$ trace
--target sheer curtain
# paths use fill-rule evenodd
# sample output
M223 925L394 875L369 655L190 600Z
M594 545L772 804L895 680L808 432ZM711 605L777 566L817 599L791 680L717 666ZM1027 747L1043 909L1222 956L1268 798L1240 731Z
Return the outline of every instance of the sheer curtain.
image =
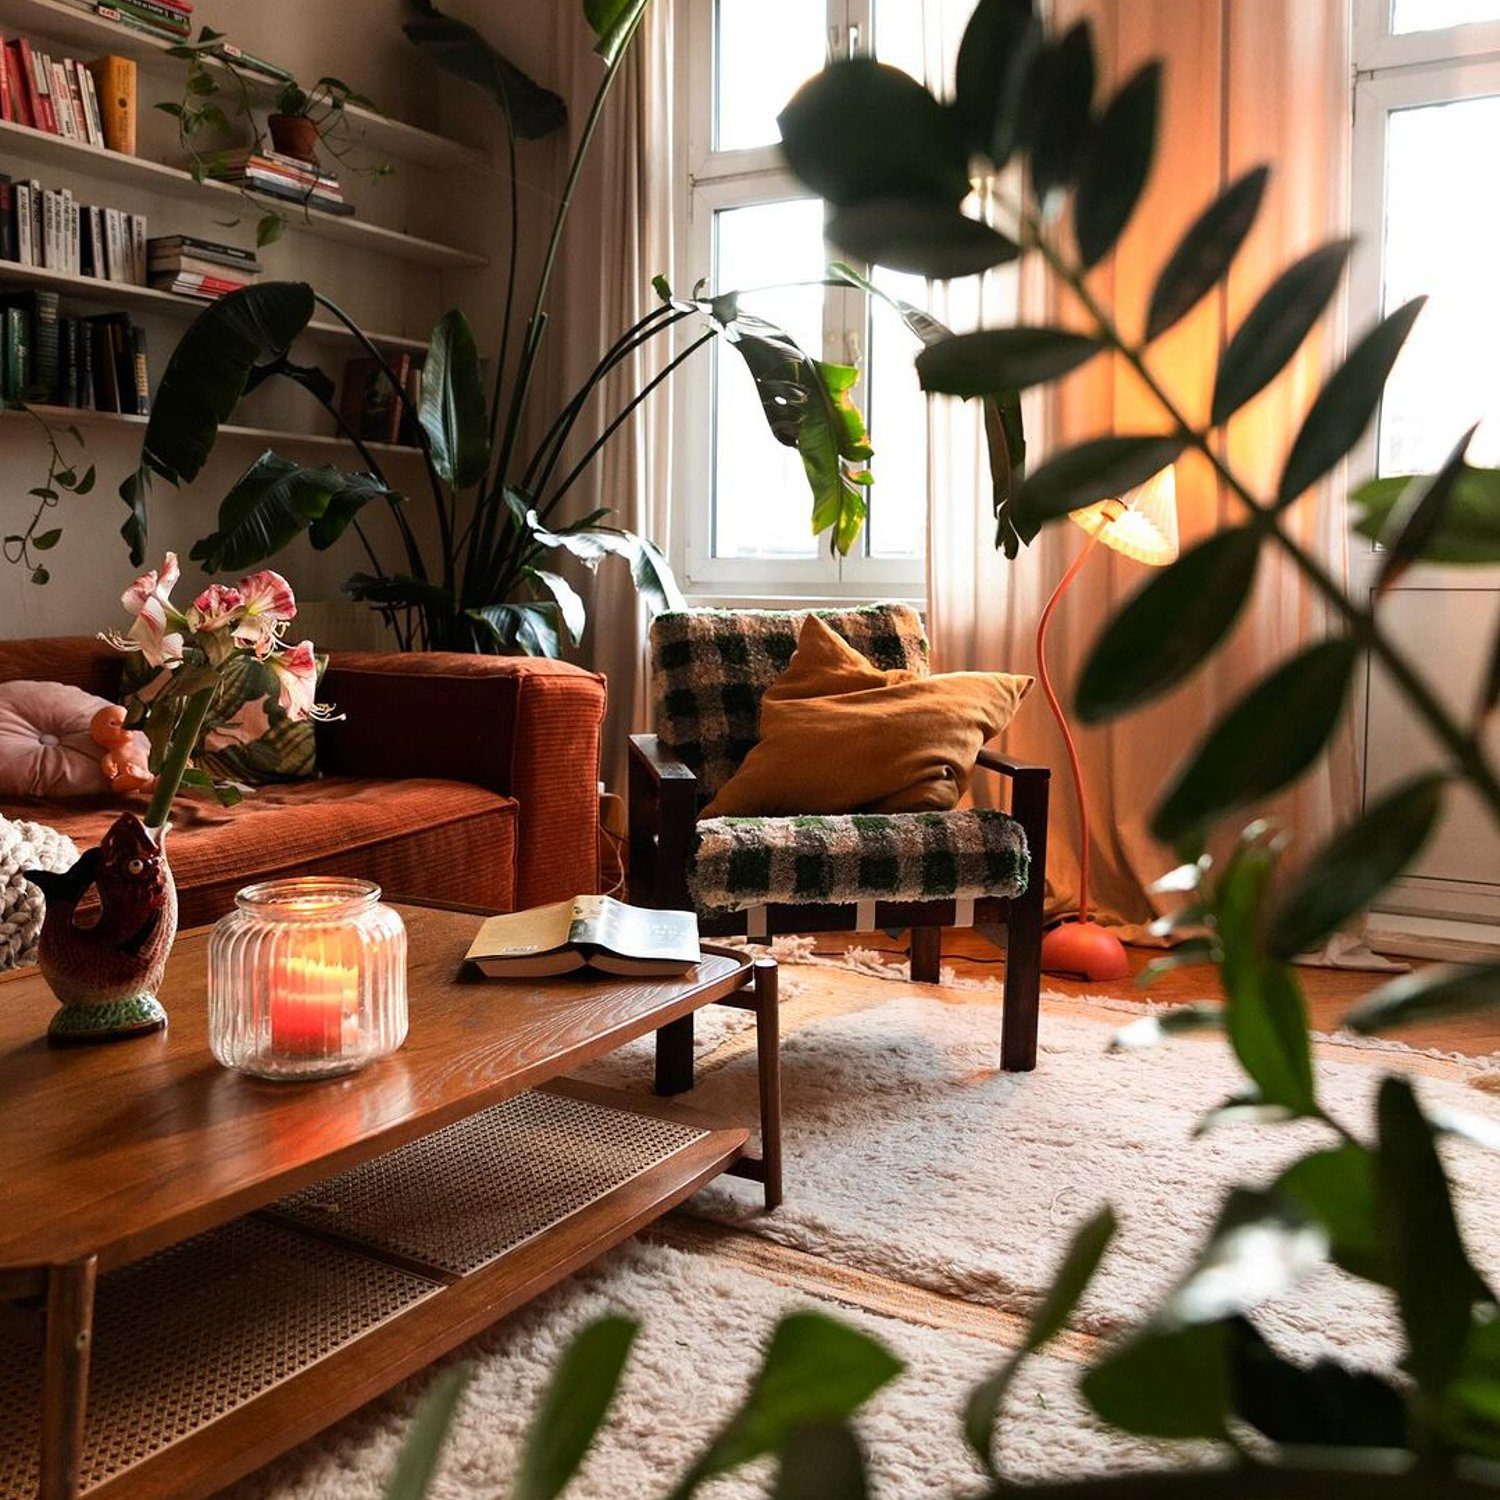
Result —
M1257 162L1271 161L1275 172L1260 219L1227 285L1151 349L1152 368L1192 416L1205 413L1220 348L1269 281L1296 256L1347 230L1350 88L1347 0L1167 0L1148 6L1125 0L1058 0L1059 24L1087 14L1095 23L1107 88L1151 56L1165 59L1165 103L1159 155L1148 193L1127 236L1098 279L1097 289L1128 334L1139 332L1154 276L1189 223L1227 183ZM1230 642L1206 668L1164 702L1106 729L1078 731L1090 805L1096 905L1135 936L1155 912L1146 888L1172 858L1147 832L1150 809L1177 763L1225 705L1284 657L1328 628L1327 612L1283 558L1266 551L1254 599ZM955 402L933 403L929 563L930 629L939 666L1032 670L1038 612L1084 538L1076 527L1054 525L1012 564L996 552L976 415ZM1030 403L1031 462L1084 437L1166 426L1129 370L1102 359ZM1286 373L1231 426L1224 447L1233 466L1261 493L1270 493L1301 418L1344 339L1337 316L1313 337ZM1146 577L1141 567L1100 548L1060 609L1048 646L1055 677L1069 692L1085 655L1107 617ZM1271 810L1303 852L1355 809L1358 783L1353 730L1347 725L1320 766ZM982 321L1072 319L1078 314L1028 269L1019 279L993 276L972 296L984 303ZM1336 475L1293 514L1301 537L1341 579L1348 574L1342 478ZM1186 458L1177 469L1184 548L1237 513L1205 463ZM1067 911L1076 897L1078 830L1065 775L1054 780L1049 906ZM1022 710L1007 738L1010 753L1064 768L1063 745L1039 698Z

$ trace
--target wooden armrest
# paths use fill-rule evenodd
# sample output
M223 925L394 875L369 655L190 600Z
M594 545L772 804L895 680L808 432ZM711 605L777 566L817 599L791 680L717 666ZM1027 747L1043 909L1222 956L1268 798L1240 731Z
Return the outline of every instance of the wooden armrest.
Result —
M976 765L1014 779L1029 779L1050 780L1050 767L1022 762L984 747L978 754Z
M664 781L696 783L696 774L661 745L658 736L651 734L630 735L630 756L632 764L640 769L659 787Z

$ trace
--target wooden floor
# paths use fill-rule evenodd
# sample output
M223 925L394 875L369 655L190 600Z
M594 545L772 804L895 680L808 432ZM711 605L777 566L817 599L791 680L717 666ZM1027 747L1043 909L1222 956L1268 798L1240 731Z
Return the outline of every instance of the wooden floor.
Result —
M1343 1014L1354 1002L1386 981L1387 976L1368 972L1305 967L1297 970L1308 1002L1311 1024L1317 1031L1336 1031ZM1480 1056L1500 1050L1500 1010L1487 1014L1422 1026L1392 1035L1409 1044ZM973 930L944 933L943 958L961 975L978 978L1003 975L1003 954ZM1218 996L1216 975L1210 967L1174 970L1151 985L1150 998L1165 1003L1200 1001ZM818 939L819 951L838 951L849 943L903 953L904 941L894 941L880 934L843 937L826 933ZM1078 996L1129 994L1131 987L1120 982L1103 985L1091 985L1045 975L1044 988ZM1158 954L1151 950L1132 950L1132 962L1138 974Z

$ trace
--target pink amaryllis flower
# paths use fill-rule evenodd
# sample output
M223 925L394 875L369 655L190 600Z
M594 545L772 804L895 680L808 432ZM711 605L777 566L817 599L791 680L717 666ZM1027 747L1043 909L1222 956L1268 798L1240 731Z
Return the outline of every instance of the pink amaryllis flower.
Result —
M303 641L292 648L274 653L265 660L277 679L280 706L289 719L300 722L311 719L328 719L331 715L330 708L315 701L318 667L313 645L310 641Z
M294 593L289 583L274 570L262 570L241 580L237 587L242 599L243 614L233 630L236 644L254 650L258 655L267 656L273 651L289 622L296 616L297 608Z
M180 575L176 553L167 552L159 569L147 572L132 582L122 595L122 606L136 618L124 637L109 638L122 649L138 650L152 666L176 665L182 658L183 640L180 630L169 628L181 619L172 608L169 595Z
M187 618L196 630L210 632L222 629L235 621L245 605L244 597L237 588L216 583L205 588L194 601Z

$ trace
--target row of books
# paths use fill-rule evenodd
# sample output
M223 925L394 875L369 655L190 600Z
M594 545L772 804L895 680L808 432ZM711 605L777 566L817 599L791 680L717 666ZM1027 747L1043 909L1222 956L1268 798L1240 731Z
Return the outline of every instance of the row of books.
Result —
M121 25L176 43L186 41L191 34L193 6L190 0L106 0L90 7L100 16Z
M355 209L345 201L341 184L336 174L329 170L269 149L251 147L220 153L212 160L210 172L217 179L333 214L352 215Z
M18 181L0 172L0 260L124 284L145 285L148 279L146 215L76 202L70 189L45 189L38 180Z
M159 290L210 300L254 284L262 269L254 252L188 235L178 235L150 240L147 247L150 285Z
M80 409L148 415L150 407L150 380L145 333L124 313L110 313L86 318L60 317L58 293L41 290L0 297L0 391L7 400L27 400Z
M340 418L347 429L365 441L414 446L419 440L407 408L397 397L390 381L375 359L362 356L346 360L339 406ZM412 410L420 409L422 391L423 365L421 356L404 351L390 354L386 361L404 389Z
M23 38L4 38L3 64L0 68L0 118L81 143L132 153L135 147L135 112L136 62L111 55L85 64L73 58L55 59Z

